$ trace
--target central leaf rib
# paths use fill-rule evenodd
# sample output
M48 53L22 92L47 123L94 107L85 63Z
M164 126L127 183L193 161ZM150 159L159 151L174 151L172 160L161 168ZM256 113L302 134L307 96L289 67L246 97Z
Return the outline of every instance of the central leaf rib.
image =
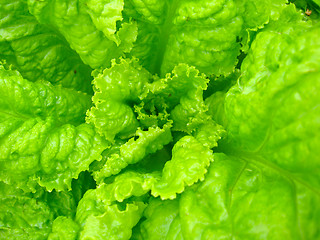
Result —
M161 69L164 57L168 43L169 38L171 34L172 30L174 26L173 19L174 21L175 14L180 2L179 0L174 0L171 4L167 2L167 9L164 23L163 24L159 26L159 36L160 34L159 40L159 44L158 51L155 58L155 63L156 61L154 72L161 76Z

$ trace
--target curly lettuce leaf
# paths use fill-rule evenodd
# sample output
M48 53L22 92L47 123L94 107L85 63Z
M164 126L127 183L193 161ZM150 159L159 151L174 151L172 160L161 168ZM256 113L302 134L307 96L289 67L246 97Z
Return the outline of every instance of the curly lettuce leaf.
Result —
M159 196L163 199L172 199L176 198L176 194L182 193L186 186L190 186L199 181L203 181L209 165L214 160L212 151L210 149L206 144L208 142L204 132L209 133L211 142L215 141L215 146L223 133L219 127L218 128L214 128L209 132L206 128L203 132L199 142L194 136L186 136L180 139L174 146L172 150L172 158L165 163L163 169L156 171L152 171L152 175L146 174L138 175L139 178L150 179L151 183L149 184L143 184L144 193L151 191L151 194L156 197ZM130 160L138 158L140 162L145 155L144 149L138 145L132 148L130 141L120 147L120 155L118 154L111 155L104 166L101 171L94 173L99 182L105 181L109 181L108 177L119 172L123 168L127 166L126 157ZM129 186L130 179L134 173L126 172L117 176L116 179L125 179L124 184ZM131 171L139 169L143 172L147 171L149 168L143 168L143 164L140 163L131 167ZM151 154L151 158L145 158L152 164L157 162ZM113 194L113 190L108 190L109 194ZM156 146L149 143L148 147L152 147ZM127 150L127 146L130 146L131 152ZM123 186L118 189L124 188L125 189L128 187ZM200 140L205 139L205 144ZM116 201L122 201L118 197ZM159 136L156 142L160 141ZM106 169L111 173L107 174ZM114 168L109 164L113 164ZM157 148L152 149L157 151ZM134 154L133 158L130 157ZM133 165L135 162L131 162Z
M136 225L140 218L145 207L145 204L140 202L136 203L131 203L127 204L125 210L119 210L117 205L107 206L105 210L105 213L99 216L90 216L87 220L83 230L81 231L80 235L80 239L93 239L91 238L100 239L110 239L114 240L123 239L123 240L130 239L132 230L131 229ZM104 227L99 227L102 225Z
M1 129L0 136L1 141L0 148L1 156L0 179L6 183L15 184L26 191L34 191L38 184L50 191L54 189L60 191L70 189L72 178L77 178L80 172L88 169L91 162L101 159L100 155L106 144L90 125L83 123L86 109L90 106L90 98L85 94L71 90L53 86L49 83L43 82L37 82L33 83L26 80L16 71L0 66L0 83L1 101L0 108Z
M164 89L159 93L161 97L166 98L166 102L168 106L168 110L173 121L173 130L178 131L184 131L190 133L197 127L193 122L198 122L202 120L204 114L207 110L205 105L203 101L203 92L207 87L209 81L204 74L200 74L198 70L185 64L178 64L174 69L171 74L167 74L165 79L163 80L166 84Z
M95 68L106 67L110 65L111 59L119 57L123 55L131 49L136 38L137 27L135 22L130 20L122 22L118 29L117 22L122 19L121 13L123 8L123 1L117 0L103 0L99 1L89 0L75 0L66 2L62 0L48 0L42 1L28 0L29 11L37 18L40 23L48 24L54 27L63 35L70 45L79 55L84 63L95 69Z
M100 170L94 172L95 179L100 183L106 178L116 174L129 165L136 164L162 148L173 140L171 136L171 126L173 121L172 131L183 131L190 135L179 140L173 149L172 159L166 163L161 179L152 187L152 194L164 198L175 198L177 193L181 193L185 186L190 186L199 180L203 180L207 168L213 159L210 148L216 147L219 139L225 134L221 126L216 124L206 112L207 108L203 99L203 91L207 88L208 79L196 69L183 64L176 66L171 74L167 74L165 78L152 77L152 75L138 64L136 60L121 59L119 63L113 62L111 69L105 69L102 73L98 73L94 80L96 92L93 98L95 105L87 114L87 121L93 123L96 127L108 140L112 141L117 138L129 138L132 134L136 134L114 152L106 153L106 161ZM161 122L161 120L168 122L161 127L150 127L145 130L139 129L134 133L133 131L139 126L143 127ZM148 161L153 161L151 156ZM136 118L135 112L139 114Z
M76 221L81 225L80 235L79 239L90 239L94 238L98 239L102 239L106 238L111 239L129 239L132 233L132 229L139 221L146 206L142 197L149 191L150 187L155 180L154 175L139 174L135 172L127 172L116 177L113 182L101 185L96 189L87 191L83 198L79 203L77 210Z
M164 145L166 145L172 141L171 131L170 130L171 127L169 123L162 128L157 127L155 128L150 128L146 131L143 131L140 129L137 130L136 135L137 139L133 138L129 139L125 144L121 145L118 152L111 155L108 158L105 164L101 170L97 172L94 172L95 180L98 182L100 182L105 178L118 173L130 164L134 164L140 161L144 158L149 154L155 153L157 151L162 149Z
M152 189L152 195L156 197L159 196L163 199L173 199L176 197L176 193L180 193L184 191L185 186L189 186L193 184L199 180L204 180L204 176L207 171L208 167L213 160L213 156L212 151L208 148L204 146L192 136L185 136L178 141L174 146L172 152L172 159L166 163L163 169L162 176L155 184Z
M90 84L91 78L90 74L91 69L81 62L79 57L69 46L63 37L52 28L46 25L39 24L35 18L28 11L28 7L25 0L5 0L0 3L0 47L1 51L0 56L1 59L6 59L8 63L13 65L21 73L23 77L31 81L44 80L48 81L55 85L60 85L67 88L71 88L91 93L92 89Z
M127 199L134 197L139 197L143 196L148 193L159 177L159 173L140 173L136 172L132 171L127 171L115 177L113 182L109 184L104 183L98 186L96 190L95 194L103 200L104 204L109 205L113 204L117 202L119 203L123 202Z
M173 120L173 131L184 131L190 134L202 124L207 121L210 117L206 114L207 108L203 100L203 91L207 88L208 80L204 74L200 74L198 70L185 64L180 64L175 67L173 71L164 78L159 79L157 76L153 76L139 64L137 59L120 59L120 62L113 61L111 68L107 68L102 73L97 73L93 82L95 87L95 93L93 100L95 106L90 109L87 114L87 122L94 124L100 134L104 136L110 141L114 141L115 137L125 139L133 136L139 126L145 128L154 127L165 124L169 119Z
M105 136L108 141L113 141L116 136L120 138L128 138L134 134L139 124L134 114L134 111L132 105L139 102L139 96L142 94L151 75L137 63L137 60L127 60L121 59L119 64L113 61L111 68L105 69L102 73L98 73L94 79L93 83L95 88L95 94L93 98L93 103L96 105L90 109L87 114L87 122L94 124L97 130L101 135Z
M219 139L223 136L224 132L219 125L205 125L206 127L210 126L210 129L205 128L198 132L197 139L192 136L187 136L183 137L173 146L171 159L164 163L163 169L152 171L152 184L148 184L148 188L144 187L145 193L151 190L151 194L156 197L159 196L163 199L172 199L176 198L176 194L182 193L186 186L190 186L199 181L203 181L209 165L214 160L212 151L209 148L216 146ZM118 173L129 164L134 164L140 161L140 163L132 166L131 171L139 169L144 172L154 168L146 168L147 164L143 162L144 158L150 165L157 164L154 156L146 157L146 154L153 153L163 147L162 139L169 142L171 138L166 137L165 131L163 136L149 135L155 139L151 140L145 137L140 140L130 140L119 148L119 152L114 154L109 157L102 169L94 174L98 182L109 181L108 177ZM130 178L126 180L128 173L118 175L117 179L126 179L125 184L129 185ZM139 177L150 178L148 173L145 175L139 175ZM144 134L149 134L150 129ZM208 145L209 141L213 145ZM110 189L108 192L113 193ZM164 157L162 154L160 157Z

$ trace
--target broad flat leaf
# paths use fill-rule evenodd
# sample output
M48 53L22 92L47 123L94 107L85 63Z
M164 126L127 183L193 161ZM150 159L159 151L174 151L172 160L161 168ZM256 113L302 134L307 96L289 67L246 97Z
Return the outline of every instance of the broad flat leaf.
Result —
M320 232L318 225L320 218L320 210L319 206L320 192L310 188L293 177L276 168L252 158L244 157L230 157L224 154L215 154L215 162L211 164L205 181L194 185L183 193L178 199L162 201L158 199L153 199L148 206L144 213L146 220L142 222L140 226L143 239L250 239L279 239L283 238L294 239L318 239Z
M223 111L217 116L228 131L228 136L226 140L227 152L244 152L258 157L292 173L293 175L317 189L320 187L318 170L320 165L318 158L319 152L317 132L320 128L319 119L319 98L316 89L320 87L320 65L319 56L320 46L317 40L319 33L319 28L301 28L301 34L297 37L287 34L294 29L298 32L299 26L299 20L297 24L275 25L258 34L249 54L245 60L242 69L243 73L238 82L225 96ZM283 34L279 35L280 30Z

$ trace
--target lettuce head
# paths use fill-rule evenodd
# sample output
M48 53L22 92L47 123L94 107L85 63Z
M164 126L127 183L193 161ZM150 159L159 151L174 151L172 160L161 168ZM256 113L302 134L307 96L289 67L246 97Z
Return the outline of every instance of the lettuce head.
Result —
M217 239L244 240L320 239L320 0L27 0L0 0L0 239L53 240L144 240L206 240Z

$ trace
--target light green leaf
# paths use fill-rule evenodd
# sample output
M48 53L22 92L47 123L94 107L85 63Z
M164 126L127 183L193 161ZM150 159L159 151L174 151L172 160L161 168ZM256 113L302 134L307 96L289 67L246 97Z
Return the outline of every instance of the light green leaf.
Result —
M126 52L130 50L133 42L136 38L137 27L135 22L128 20L124 22L118 32L115 24L122 19L121 13L123 6L123 2L119 0L104 0L100 1L90 0L74 0L66 2L62 0L48 0L42 1L28 0L29 10L41 23L48 24L54 27L63 35L70 45L79 55L85 64L95 68L110 66L110 61L114 58L120 57Z
M138 127L141 120L142 126L157 124L167 121L162 128L156 127L149 127L146 131L138 130L135 134L139 139L132 138L118 148L116 152L105 155L107 159L102 168L94 173L95 179L99 182L110 176L118 173L130 164L135 164L159 150L165 145L172 141L170 127L173 120L173 131L184 131L195 136L189 136L179 140L173 150L173 157L171 161L167 162L164 168L162 179L152 188L152 194L164 198L175 198L176 193L181 193L184 189L185 185L189 186L203 178L209 163L213 160L210 148L217 146L217 142L224 134L224 130L212 120L210 116L206 114L207 108L204 103L202 94L207 85L208 80L193 67L182 64L175 67L172 74L167 74L166 78L160 79L153 77L134 60L122 60L118 65L115 61L110 69L106 69L95 77L94 83L97 90L93 98L96 106L89 111L87 121L93 122L100 133L105 135L107 139L112 140L116 137L129 138L128 129L130 134L134 134L133 130ZM139 114L136 119L132 107Z
M76 220L81 226L80 239L88 239L92 238L99 239L129 239L132 233L132 229L139 221L146 206L141 197L147 193L155 180L154 176L150 174L139 174L135 172L127 172L116 177L112 183L104 184L100 185L97 189L87 191L83 198L79 203L77 210Z
M238 8L239 15L242 16L243 22L243 27L241 33L239 37L241 40L242 46L242 50L247 51L250 44L252 40L252 38L256 31L263 28L267 24L271 21L277 20L280 16L283 9L287 6L288 0L244 0L246 1L238 0L234 0Z
M131 138L124 144L119 148L119 152L113 154L108 158L106 163L100 171L94 173L95 179L97 182L101 182L105 178L118 173L130 164L134 164L140 161L144 158L149 154L155 153L157 151L162 149L164 145L168 144L172 141L171 130L170 132L171 125L167 124L162 128L157 127L155 128L150 128L146 131L142 131L141 129L137 129L136 136L139 139Z
M320 217L320 210L319 206L320 194L314 191L291 176L279 170L253 159L243 157L230 157L223 154L215 154L215 161L211 165L205 181L194 185L181 194L181 197L174 200L161 201L157 199L151 201L144 214L147 219L141 223L141 229L144 239L273 239L287 238L292 239L317 239L319 232L318 222Z
M134 196L139 197L144 195L148 193L152 187L159 177L157 173L148 174L144 174L132 171L127 171L123 173L116 176L113 182L109 184L104 183L98 186L95 192L96 196L101 199L106 205L110 205L116 202L122 202L127 199Z
M6 183L15 184L26 191L35 191L37 183L51 191L52 189L61 190L70 189L72 178L77 178L80 172L88 169L91 162L101 159L100 155L106 146L105 142L97 135L92 126L83 123L85 111L90 104L90 98L85 94L59 87L54 87L50 83L40 82L32 83L22 78L17 71L7 70L1 65L0 70L0 90L1 94L0 101L0 160L1 164L0 171L0 179Z
M226 141L229 146L227 151L239 151L258 156L271 162L282 169L286 169L298 178L316 188L320 187L318 175L319 164L318 160L319 148L319 143L316 132L320 129L319 120L319 103L316 89L320 86L320 62L319 57L320 45L316 39L319 34L319 28L313 28L294 38L288 35L289 32L285 32L281 35L271 29L258 34L251 51L243 64L243 74L238 83L226 94L224 105L224 112L221 117L228 132L228 137ZM289 30L294 28L298 31L299 23L285 26ZM277 52L275 46L279 46ZM273 45L272 50L269 44ZM253 60L256 64L252 65Z
M224 0L214 1L206 0L196 1L190 0L186 1L134 0L126 0L124 8L124 17L131 17L137 21L138 25L138 37L133 49L130 54L140 59L143 66L153 73L156 73L162 76L171 71L177 64L182 63L197 67L200 71L208 75L229 75L233 70L238 61L237 57L240 53L241 44L243 50L247 51L252 38L257 30L263 28L269 21L278 19L283 8L286 6L287 0L276 1L278 0L258 1L246 0L242 1L234 0Z
M181 228L181 223L179 215L179 200L177 199L173 200L169 200L163 201L157 198L158 199L151 199L149 204L144 213L146 220L142 222L140 228L142 239L148 239L157 240L168 239L180 240L184 239L182 235Z
M77 223L72 220L72 219L65 217L62 216L55 219L52 224L52 232L49 234L48 239L49 240L66 240L64 239L72 240L76 240L78 235L79 230L80 228Z
M29 117L38 117L43 119L48 117L52 117L60 123L65 122L71 123L76 125L84 122L84 116L86 109L90 107L91 104L89 95L72 90L66 89L58 86L56 87L49 83L44 81L38 81L33 83L22 78L18 71L7 69L2 65L0 65L0 92L1 96L0 100L1 112L2 115L7 115L7 117L14 117L14 115L19 115L22 119L26 119Z
M135 116L131 105L139 102L139 97L145 89L149 79L152 76L144 69L138 65L137 60L127 60L121 59L119 64L114 61L113 60L112 67L103 71L103 73L98 73L93 82L95 89L95 94L93 98L93 103L96 105L90 109L87 114L87 122L94 124L100 134L105 136L109 141L113 141L115 136L122 138L128 138L134 134L139 124Z
M174 146L172 152L172 159L166 163L163 170L161 179L153 186L152 191L152 195L156 197L159 196L163 199L172 199L176 197L176 193L180 193L184 191L185 186L190 186L199 180L202 181L206 172L208 167L213 160L212 151L208 148L204 146L192 136L187 136L180 139Z
M240 46L236 41L236 36L240 32L242 24L242 20L237 14L237 7L232 1L226 0L212 2L208 0L196 1L159 1L149 0L145 1L131 0L125 2L124 15L135 19L138 23L138 37L131 54L140 59L142 64L153 73L157 73L163 76L167 73L172 71L175 65L179 63L185 63L192 66L196 66L200 71L209 74L229 74L234 67Z
M132 233L132 229L138 222L146 205L141 202L137 203L131 203L127 204L125 210L119 210L117 206L118 205L106 206L105 213L99 216L95 216L91 215L87 219L83 229L80 234L80 240L91 239L96 239L125 240L130 239Z
M28 11L28 7L25 0L5 0L0 3L0 58L6 59L8 63L12 65L19 70L23 77L31 81L44 80L48 81L55 85L62 85L63 87L72 88L90 93L92 92L90 75L91 69L82 63L79 57L69 46L63 37L52 28L46 25L39 24L35 18Z
M10 239L35 240L46 239L51 230L51 226L54 216L51 210L46 203L26 195L22 192L13 186L9 186L1 182L0 183L0 239L5 240Z
M96 74L94 82L95 88L95 94L93 98L95 105L87 114L87 122L93 123L101 135L104 135L109 141L113 141L116 136L124 139L133 136L136 130L139 125L146 128L160 126L167 123L170 118L173 120L173 130L178 131L184 131L190 134L201 125L206 122L210 121L210 117L206 114L207 108L203 100L203 91L207 88L208 79L196 69L185 64L180 64L174 68L173 72L160 79L152 75L138 64L136 59L130 60L121 59L119 63L113 62L112 67ZM136 118L135 111L138 115Z
M199 74L198 70L185 64L180 64L174 68L172 74L167 74L165 79L163 80L166 84L166 87L160 93L162 97L166 99L171 117L173 121L173 129L177 131L185 131L190 133L194 130L196 126L191 123L197 121L196 118L200 118L200 123L204 113L207 110L204 104L202 95L204 90L207 88L207 84L209 80L206 78L204 74Z
M114 35L117 31L116 26L117 21L122 21L122 12L124 3L123 0L105 0L101 1L97 0L81 0L80 2L87 7L87 11L90 16L92 21L98 30L102 31L106 37L115 42L119 45L121 40L116 38L118 36Z

